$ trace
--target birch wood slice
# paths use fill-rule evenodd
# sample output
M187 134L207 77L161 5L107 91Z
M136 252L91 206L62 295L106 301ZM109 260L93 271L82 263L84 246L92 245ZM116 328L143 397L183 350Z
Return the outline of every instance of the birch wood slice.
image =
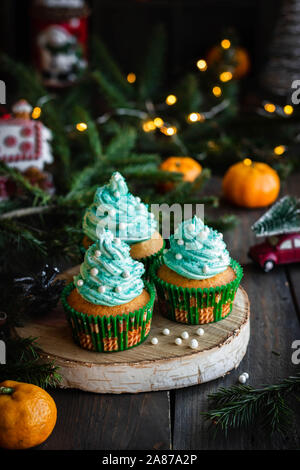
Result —
M134 393L181 388L210 381L222 376L238 366L246 352L250 334L250 308L248 296L243 288L239 286L231 314L219 322L201 326L205 332L203 336L199 336L195 333L200 326L175 323L163 317L155 310L150 334L144 343L127 351L108 353L98 353L85 350L74 344L68 324L61 305L47 317L15 330L20 337L37 337L42 356L52 360L59 366L62 377L61 388L74 388L97 393ZM182 346L175 345L174 341L184 331L189 332L189 340L182 340ZM60 276L70 280L79 267L75 267ZM199 346L195 351L189 347L189 341L194 338L198 340ZM170 330L170 336L163 336L162 331L165 327ZM158 344L153 346L150 340L154 337L158 337Z

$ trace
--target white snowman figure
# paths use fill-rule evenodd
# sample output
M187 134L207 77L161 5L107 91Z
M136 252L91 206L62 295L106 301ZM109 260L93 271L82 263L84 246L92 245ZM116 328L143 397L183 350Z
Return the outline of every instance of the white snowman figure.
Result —
M38 41L37 43L40 49L41 65L42 74L46 85L51 86L64 86L73 83L78 77L81 71L86 67L87 63L82 57L81 47L76 38L64 28L58 25L51 25L38 36Z

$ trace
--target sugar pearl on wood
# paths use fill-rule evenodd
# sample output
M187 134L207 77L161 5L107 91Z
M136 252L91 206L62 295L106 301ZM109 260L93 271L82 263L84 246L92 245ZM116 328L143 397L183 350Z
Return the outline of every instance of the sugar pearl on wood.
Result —
M164 336L165 334L167 337L170 333L170 330L168 328L164 328L162 332Z
M242 376L243 374L245 376L248 381L249 377L249 374L247 372L243 372Z
M181 338L184 339L188 339L189 337L189 335L187 331L183 331L181 334Z
M241 384L245 384L247 380L246 376L243 374L239 376L239 379L238 379Z
M201 336L204 335L205 332L203 328L198 328L196 332L197 334L197 335Z
M83 280L79 279L77 282L77 286L79 287L83 286L84 283Z
M182 344L182 339L178 337L178 338L175 339L175 344L178 345L178 346Z
M192 339L189 344L190 348L192 349L196 349L198 346L198 341L196 339Z
M151 342L153 345L157 345L158 343L158 338L157 337L153 337L151 340Z
M90 272L91 272L91 275L96 276L98 273L98 269L96 268L92 268Z

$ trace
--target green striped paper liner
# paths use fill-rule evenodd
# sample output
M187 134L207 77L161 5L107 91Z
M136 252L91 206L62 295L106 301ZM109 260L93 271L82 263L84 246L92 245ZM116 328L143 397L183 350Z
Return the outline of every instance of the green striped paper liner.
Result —
M232 281L222 286L212 288L189 288L176 286L164 281L157 276L157 272L159 268L163 263L162 259L153 262L150 271L150 279L155 285L157 292L159 304L159 311L165 316L171 320L181 323L194 324L201 324L217 322L221 320L230 314L235 296L243 275L243 271L238 262L232 259L230 265L236 274L236 278Z
M77 311L69 305L67 298L75 286L73 282L67 285L62 292L61 300L72 332L74 342L82 348L97 352L110 352L127 350L142 343L149 335L152 319L155 296L155 291L154 287L151 283L144 281L146 289L150 295L148 303L143 307L133 312L127 314L114 316L102 316L104 317L90 315Z
M162 259L163 252L165 248L165 242L163 239L163 245L161 249L157 252L147 257L137 259L137 261L139 261L143 263L145 267L145 272L143 276L145 279L149 279L150 275L150 270L151 266L155 260ZM80 250L83 256L85 255L86 249L81 242L80 246Z

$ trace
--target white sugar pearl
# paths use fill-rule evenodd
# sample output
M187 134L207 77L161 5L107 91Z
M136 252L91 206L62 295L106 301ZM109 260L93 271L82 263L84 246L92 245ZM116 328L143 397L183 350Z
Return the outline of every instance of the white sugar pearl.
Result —
M96 268L92 268L90 272L91 272L91 275L96 276L98 273L98 269Z
M129 278L130 276L130 275L129 271L125 271L127 270L123 271L122 276L124 278Z
M181 334L182 339L188 339L189 337L189 335L187 331L183 331Z
M99 250L95 250L95 257L97 257L97 258L101 256L101 252Z
M178 338L175 339L175 344L178 345L178 346L182 344L182 339L178 337Z
M193 224L189 224L187 227L187 228L189 231L193 231L194 229L194 225Z
M157 345L158 343L158 338L154 337L151 339L151 343L154 345Z
M197 335L201 336L204 335L205 332L203 328L198 328L196 332L197 334Z
M178 253L175 255L175 257L177 260L181 260L182 258L182 254Z
M105 293L106 289L106 287L102 285L102 286L99 287L98 290L99 293Z
M196 339L192 339L189 344L190 348L192 349L196 349L198 346L198 341Z
M181 239L180 238L177 242L178 245L184 245L184 241Z
M117 199L121 198L120 197L120 192L119 191L115 191L115 193L114 194Z
M204 265L203 268L203 273L206 274L209 272L209 267L206 265Z
M121 240L119 238L115 238L114 241L116 245L120 245L121 244Z
M239 379L238 379L241 384L245 384L247 380L246 376L243 374L239 376Z
M170 333L170 330L168 328L164 328L162 332L164 336L165 334L167 337Z
M79 287L83 286L84 283L83 280L79 279L77 282L77 286Z
M126 227L126 223L122 222L119 224L119 226L120 230L124 230Z
M248 381L249 378L249 374L246 372L244 372L241 374L245 376Z
M118 285L115 289L115 292L120 293L122 290L123 289L119 286Z
M116 213L115 209L110 209L108 212L109 216L113 217L117 214Z

